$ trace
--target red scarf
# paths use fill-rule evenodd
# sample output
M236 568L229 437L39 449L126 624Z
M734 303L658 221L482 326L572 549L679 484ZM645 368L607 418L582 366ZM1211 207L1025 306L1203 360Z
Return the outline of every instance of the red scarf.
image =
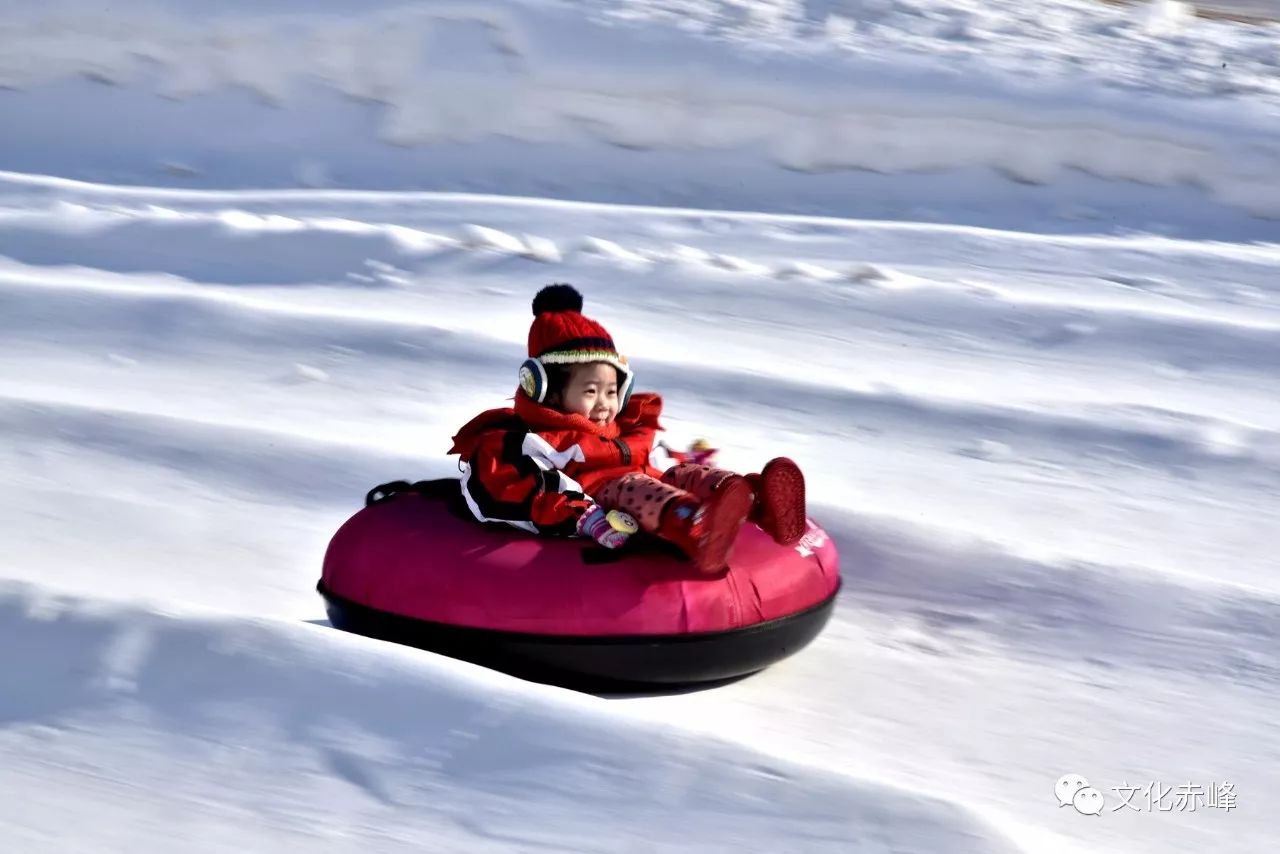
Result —
M449 454L460 454L464 462L468 462L483 432L510 424L517 419L531 431L536 433L560 431L598 435L607 439L616 439L633 427L646 420L652 420L654 429L661 429L656 422L662 406L661 397L652 393L639 393L632 395L625 410L609 423L602 426L582 415L562 412L536 402L518 390L514 399L515 407L483 411L465 425L454 438Z

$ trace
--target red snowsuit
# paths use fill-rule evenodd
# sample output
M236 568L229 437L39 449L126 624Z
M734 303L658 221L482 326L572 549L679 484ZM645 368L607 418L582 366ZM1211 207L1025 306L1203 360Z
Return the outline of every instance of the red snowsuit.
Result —
M479 414L460 430L449 453L459 454L467 469L461 488L473 514L482 521L502 521L532 532L573 536L579 516L591 506L593 494L607 483L630 473L642 473L658 479L663 473L648 462L662 409L661 397L652 393L633 393L625 409L609 424L602 427L584 417L547 408L517 391L514 408L496 409Z

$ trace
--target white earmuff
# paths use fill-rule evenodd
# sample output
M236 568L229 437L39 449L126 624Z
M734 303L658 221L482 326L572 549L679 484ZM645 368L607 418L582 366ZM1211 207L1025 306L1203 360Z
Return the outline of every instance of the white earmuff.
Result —
M549 381L545 368L538 359L528 359L521 366L519 370L519 385L522 391L531 399L539 403L543 403L548 390Z
M619 390L619 412L625 410L632 392L634 385L635 374L632 370L628 369L624 371L624 377L621 388Z

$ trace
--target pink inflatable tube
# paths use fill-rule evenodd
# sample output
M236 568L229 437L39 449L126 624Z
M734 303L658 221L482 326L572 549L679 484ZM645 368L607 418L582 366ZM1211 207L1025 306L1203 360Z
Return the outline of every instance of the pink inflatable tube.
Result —
M477 524L462 503L456 479L387 485L371 491L368 504L340 528L329 545L319 586L334 627L432 650L533 679L564 684L590 682L684 684L724 679L754 672L798 651L816 637L830 616L840 584L836 548L824 531L810 520L806 536L795 546L779 546L755 525L743 525L727 572L715 578L693 578L687 563L658 541L635 537L621 553L609 552L585 540L536 537L505 526Z

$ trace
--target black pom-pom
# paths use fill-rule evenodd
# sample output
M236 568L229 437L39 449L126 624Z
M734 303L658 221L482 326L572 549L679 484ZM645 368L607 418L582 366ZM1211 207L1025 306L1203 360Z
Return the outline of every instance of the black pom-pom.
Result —
M547 312L563 312L568 311L581 312L583 305L583 297L572 285L561 283L556 283L543 288L538 292L533 301L532 307L534 316Z

